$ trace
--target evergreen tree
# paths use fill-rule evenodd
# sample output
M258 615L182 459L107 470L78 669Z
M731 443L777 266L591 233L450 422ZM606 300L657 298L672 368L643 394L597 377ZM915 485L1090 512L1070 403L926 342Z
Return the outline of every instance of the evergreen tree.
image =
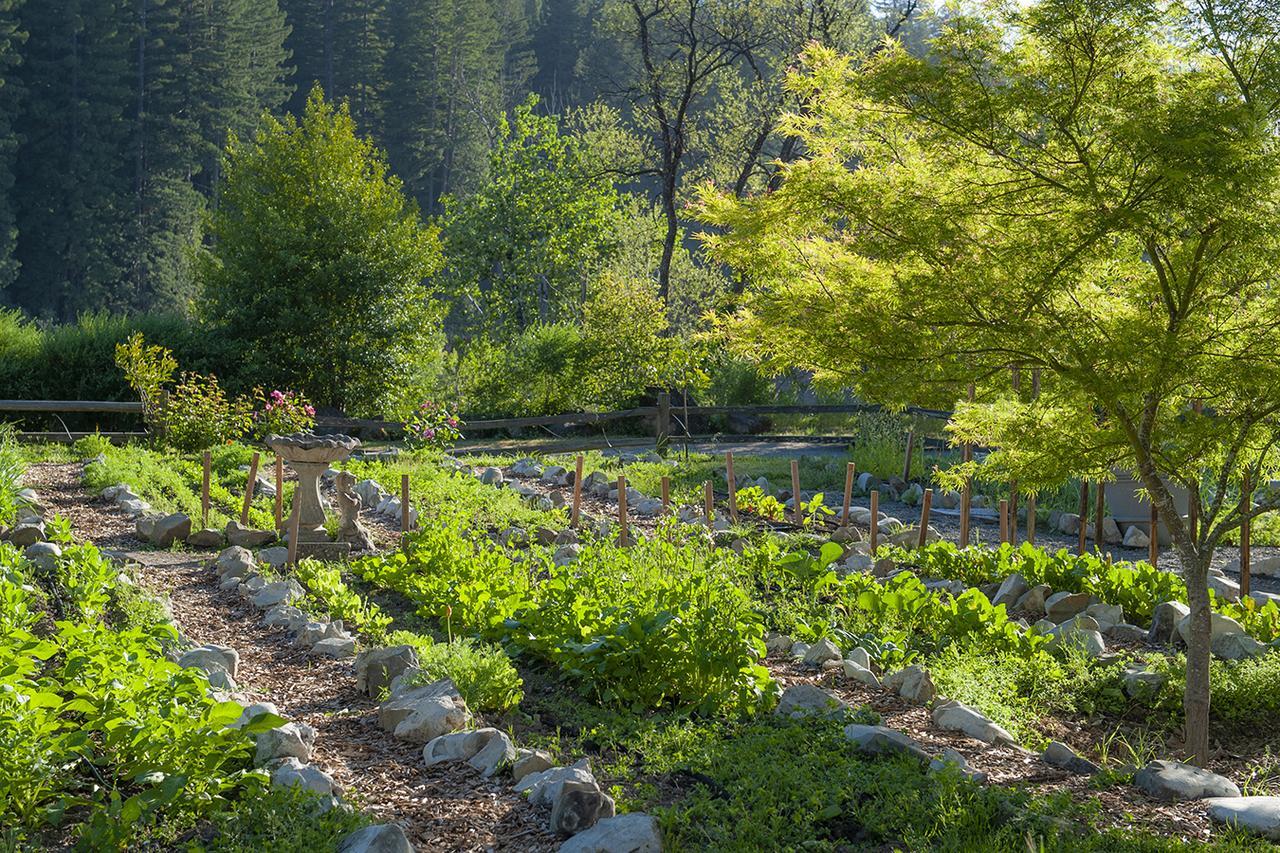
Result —
M18 268L14 253L17 232L11 192L13 184L14 159L18 146L18 130L14 123L22 98L22 90L16 67L21 61L20 49L26 38L26 32L20 27L19 12L24 0L0 0L0 300L5 289L17 276Z
M289 106L291 113L301 115L313 86L318 83L330 98L347 100L353 117L364 132L380 139L386 92L384 68L388 37L388 0L284 0L283 5L292 31L288 43L296 65L293 83L295 87Z

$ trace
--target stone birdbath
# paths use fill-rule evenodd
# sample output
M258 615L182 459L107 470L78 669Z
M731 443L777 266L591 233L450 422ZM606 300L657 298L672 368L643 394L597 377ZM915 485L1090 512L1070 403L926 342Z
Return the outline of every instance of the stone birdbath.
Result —
M332 463L346 459L361 445L358 439L344 435L316 435L309 432L282 436L271 434L267 439L266 445L298 474L298 484L286 529L293 530L294 516L298 517L297 547L299 555L320 556L336 550L345 543L335 543L329 537L324 528L326 518L320 495L320 478Z

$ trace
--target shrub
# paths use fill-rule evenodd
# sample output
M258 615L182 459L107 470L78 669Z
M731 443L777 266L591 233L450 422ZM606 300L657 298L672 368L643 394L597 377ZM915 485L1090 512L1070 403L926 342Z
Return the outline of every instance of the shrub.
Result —
M462 422L455 409L447 405L430 400L420 403L417 408L404 422L405 441L412 447L429 447L439 449L447 449L462 437L460 430Z
M255 388L253 394L257 407L253 415L253 434L261 442L272 434L283 435L308 431L315 426L315 408L301 392L289 390L284 391L272 390L268 396L261 388Z
M0 422L0 526L6 525L15 519L19 505L19 498L18 494L22 487L21 480L23 469L21 458L12 426Z
M522 681L506 653L497 645L480 642L470 638L454 638L446 642L437 643L427 636L406 631L395 631L387 639L387 645L411 645L419 658L419 672L413 683L422 684L446 678L451 679L471 710L502 712L516 707L523 697Z

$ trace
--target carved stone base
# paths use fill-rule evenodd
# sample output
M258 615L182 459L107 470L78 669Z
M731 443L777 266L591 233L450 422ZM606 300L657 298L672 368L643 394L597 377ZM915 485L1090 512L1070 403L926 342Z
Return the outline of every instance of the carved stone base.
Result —
M310 542L304 541L300 538L297 548L297 558L311 558L329 561L348 559L351 549L350 544L345 542Z

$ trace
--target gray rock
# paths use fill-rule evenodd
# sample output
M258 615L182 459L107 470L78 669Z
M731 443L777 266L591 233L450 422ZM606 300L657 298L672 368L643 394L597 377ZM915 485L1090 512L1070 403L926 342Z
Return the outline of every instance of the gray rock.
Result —
M23 557L34 564L45 572L53 572L56 568L58 559L63 555L61 549L56 543L48 542L37 542L25 547L23 551Z
M221 531L206 528L190 533L186 538L186 544L190 547L205 550L211 550L219 548L223 545L224 539Z
M224 531L227 541L232 545L238 546L249 549L261 548L276 540L277 536L274 531L257 530L243 526L236 520L232 520L227 523Z
M1083 612L1097 621L1099 630L1104 632L1109 628L1124 621L1124 615L1123 608L1118 605L1099 603L1090 604Z
M298 722L289 722L282 726L256 735L255 763L260 767L273 760L292 757L304 763L309 762L315 740L315 731L310 725Z
M145 542L151 542L154 534L156 524L162 516L148 514L137 518L135 522L135 533L137 538Z
M297 632L294 643L295 646L309 649L319 642L327 638L328 624L323 622L313 621L308 621L296 628Z
M1049 648L1071 645L1077 646L1083 649L1088 656L1096 658L1106 653L1106 644L1101 633L1095 629L1075 627L1069 622L1050 631L1051 639L1048 644Z
M494 728L484 728L473 731L444 734L433 739L424 747L423 756L427 767L450 761L465 761L478 770L486 777L492 776L499 768L513 762L516 756L515 750L507 734Z
M487 467L479 474L479 481L487 485L501 485L504 481L503 473L500 469L493 467Z
M1259 656L1268 652L1271 647L1261 643L1248 634L1240 633L1229 633L1214 637L1211 642L1212 653L1221 659L1234 661Z
M593 826L600 820L615 817L615 808L612 798L603 793L596 782L571 781L564 782L560 793L553 803L549 824L549 828L552 833L567 836L572 836Z
M215 572L222 577L231 577L242 578L248 575L255 565L252 553L245 548L238 546L231 546L220 553L215 562Z
M276 568L284 567L288 561L288 550L287 546L275 546L261 549L257 555L257 559L264 564Z
M407 689L382 704L379 709L379 724L385 730L392 731L396 738L425 744L440 735L459 730L467 724L469 716L465 702L450 679L443 680Z
M1210 797L1205 800L1209 816L1212 821L1266 838L1280 841L1280 796L1248 796L1246 797Z
M1144 699L1152 697L1163 687L1167 680L1163 674L1151 671L1142 666L1130 664L1122 673L1122 683L1125 694L1132 698Z
M886 676L882 681L885 688L896 692L902 697L919 704L926 704L934 698L936 691L928 672L920 666L911 665Z
M5 534L4 538L19 548L26 548L45 539L45 526L42 522L29 522L17 524Z
M843 729L847 739L854 743L857 749L864 754L879 756L884 755L906 755L914 758L927 765L932 758L914 740L904 733L887 727L857 724L850 724Z
M881 688L881 684L874 672L853 660L846 660L838 662L845 677L859 682L876 689Z
M1021 575L1015 572L1007 577L1001 584L995 596L990 602L994 605L1004 605L1008 608L1013 608L1029 590L1029 585Z
M364 827L349 834L342 839L338 847L338 853L414 853L414 848L401 828L395 824L377 824Z
M1176 601L1167 601L1159 604L1154 608L1152 622L1147 638L1148 642L1158 645L1165 645L1171 643L1178 635L1177 628L1181 621L1189 615L1190 609L1186 604Z
M321 656L339 659L353 657L356 653L356 641L349 637L327 637L317 642L312 648L312 652Z
M601 819L593 826L575 835L561 845L558 853L660 853L663 849L658 822L654 817L641 813L631 813Z
M209 674L220 670L234 677L238 671L239 656L235 650L228 647L214 644L208 644L185 652L177 661L179 666L197 668Z
M857 664L865 669L871 669L871 659L868 651L864 648L860 646L855 646L848 654L847 659Z
M151 509L151 505L147 502L137 497L118 502L119 508L130 517L136 517L146 512Z
M272 786L276 788L298 787L317 794L326 795L334 794L336 786L332 777L320 769L291 757L283 759L274 766L271 773Z
M512 764L512 778L518 782L531 774L543 772L550 769L554 766L554 760L550 753L542 750L528 749L518 749Z
M229 725L228 728L239 730L250 724L256 718L264 714L279 716L279 712L277 706L273 703L265 701L250 704L244 708L241 715L236 722Z
M800 717L816 714L829 714L847 709L848 705L834 695L810 683L799 683L787 688L783 693L775 710L776 714L794 717Z
M782 654L788 652L794 644L794 640L790 636L774 633L770 633L765 637L766 655Z
M1074 535L1078 533L1080 528L1080 518L1077 514L1063 512L1059 518L1057 528L1058 532L1067 535Z
M563 785L569 781L575 781L595 783L595 779L590 769L589 759L584 758L570 767L554 767L544 771L530 774L517 781L513 787L516 792L526 794L530 804L536 807L549 808L560 795Z
M975 784L985 784L988 779L988 773L974 770L964 756L957 751L949 747L944 749L940 756L929 762L929 773L936 773L945 772L948 768L952 768Z
M1045 603L1052 590L1048 584L1038 584L1027 591L1015 604L1015 610L1031 612L1036 615L1043 615L1045 611Z
M1000 726L975 709L956 701L949 701L936 706L932 713L933 722L940 728L950 731L957 731L989 744L1017 746L1017 740Z
M1222 636L1230 634L1241 634L1245 633L1243 628L1236 620L1215 611L1211 615L1211 640L1216 641ZM1177 622L1177 632L1183 643L1189 643L1191 616L1189 613Z
M1045 606L1046 617L1056 623L1060 623L1084 611L1090 605L1090 596L1086 593L1076 593L1063 591L1053 594L1046 599Z
M1204 769L1174 761L1158 760L1149 763L1136 773L1133 780L1135 786L1155 798L1167 801L1180 801L1197 800L1212 797L1240 797L1240 789L1228 779Z
M844 657L839 649L829 638L822 638L812 645L804 655L803 662L811 666L819 666L828 661L839 661Z
M1147 638L1148 632L1139 626L1123 622L1111 626L1103 632L1107 638L1117 642L1132 643L1144 642Z
M1148 534L1136 526L1131 525L1126 528L1123 536L1122 545L1129 548L1146 548L1150 546L1150 540Z
M157 546L163 548L170 547L174 542L187 539L191 532L191 518L183 513L174 513L162 517L156 520L150 535L150 541Z
M255 592L250 600L255 607L266 609L282 604L288 604L304 597L305 591L295 579L290 578L285 580L267 583Z
M1100 771L1099 766L1079 755L1067 745L1058 741L1051 741L1042 755L1042 759L1048 764L1078 775L1091 775Z
M411 645L399 645L390 647L378 648L362 652L356 658L354 665L358 691L375 698L385 689L389 689L392 680L406 671L418 667L418 656Z

